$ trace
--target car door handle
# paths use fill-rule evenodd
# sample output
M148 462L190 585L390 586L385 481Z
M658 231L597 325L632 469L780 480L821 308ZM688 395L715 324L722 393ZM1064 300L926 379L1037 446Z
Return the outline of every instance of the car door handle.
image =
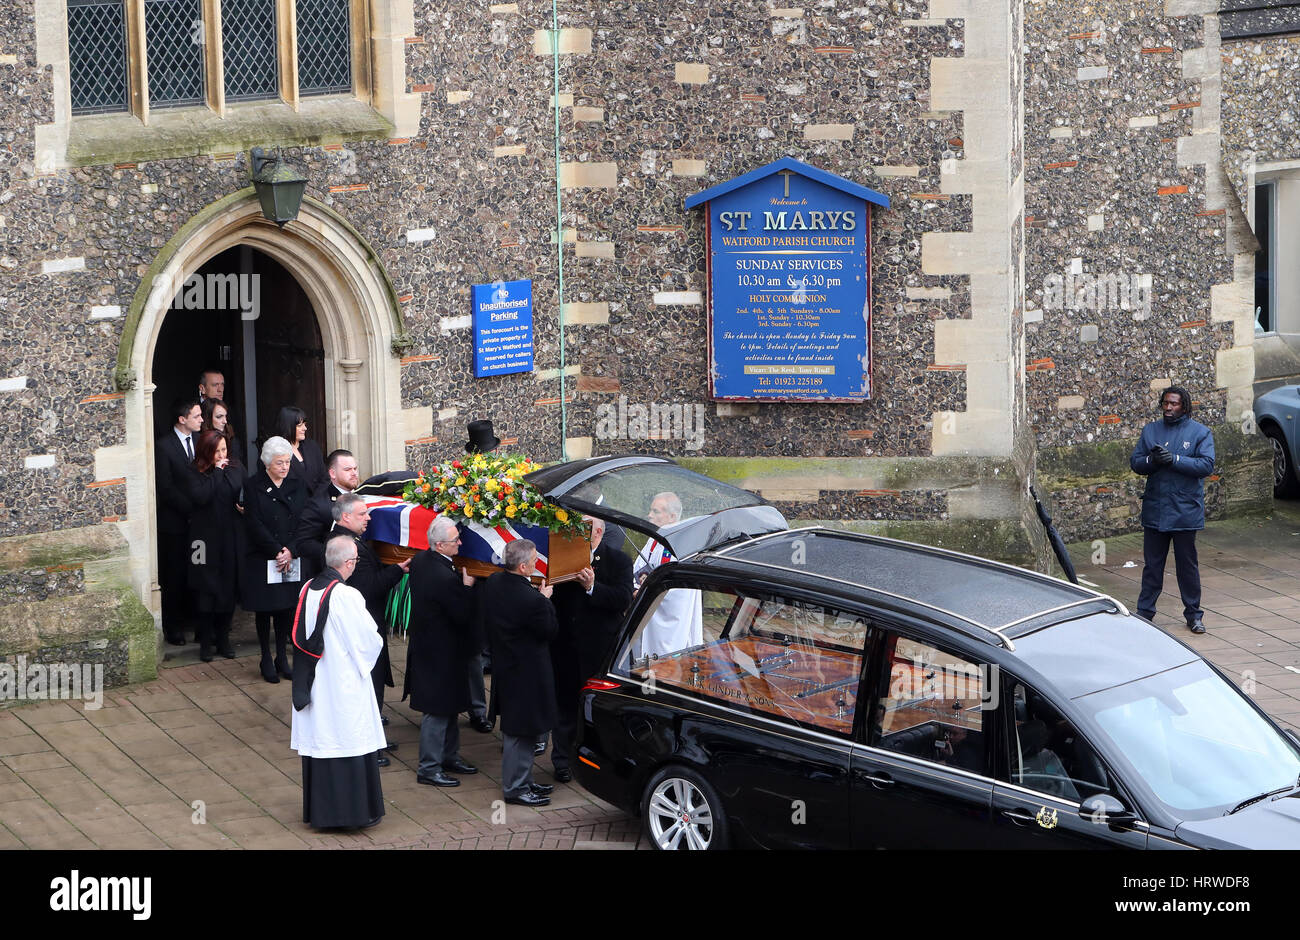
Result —
M876 789L884 789L892 786L895 782L891 776L886 773L881 772L879 773L869 774L865 775L865 779L869 781Z
M1002 815L1010 820L1017 825L1022 826L1027 826L1036 822L1036 815L1024 809L1018 808L1016 809L1006 810L1002 811Z

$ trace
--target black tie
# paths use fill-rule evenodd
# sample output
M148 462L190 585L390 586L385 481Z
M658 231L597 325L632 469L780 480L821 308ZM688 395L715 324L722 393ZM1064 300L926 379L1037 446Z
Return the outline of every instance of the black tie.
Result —
M187 436L185 440L187 456L189 461L193 463L194 457L191 437Z

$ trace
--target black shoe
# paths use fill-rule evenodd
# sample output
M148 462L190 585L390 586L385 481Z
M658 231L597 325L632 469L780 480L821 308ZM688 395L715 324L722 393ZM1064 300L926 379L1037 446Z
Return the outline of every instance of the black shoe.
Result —
M182 646L188 645L183 635L171 634L166 634L164 638L169 645Z
M381 721L382 725L386 726L390 724L390 719L386 716L381 716Z
M386 741L386 744L383 750L390 752L396 751L398 748L398 744L390 741Z
M543 796L548 796L553 792L554 788L552 785L534 783L529 784L531 792Z
M478 768L464 761L463 759L458 758L454 760L443 764L445 770L451 773L465 775L470 775L478 773Z
M573 777L572 771L567 768L563 769L557 769L553 771L553 776L556 781L560 783L567 783L572 781Z
M264 655L261 660L260 667L261 674L265 681L269 683L277 683L281 680L277 674L272 661L269 655Z
M534 756L544 754L547 746L545 741L535 743L534 750Z
M421 775L417 774L417 783L419 784L443 787L455 787L461 785L460 780L445 773L441 772L431 775Z
M505 803L509 804L531 806L535 807L549 805L551 801L549 797L540 795L530 790L517 797L505 797Z
M1136 615L1151 622L1154 622L1155 611L1147 611L1137 610Z
M214 660L214 656L212 648L207 646L201 646L200 651L200 659L204 662L211 662Z
M281 677L292 680L293 676L292 670L289 665L285 657L281 656L276 658L274 665L277 673Z
M380 754L377 761L378 766L382 768L390 766L391 761L386 755Z
M481 716L471 716L469 723L470 728L480 733L491 733L494 727L494 723Z
M232 659L236 658L236 651L228 644L223 647L218 647L218 652L224 657L228 659Z
M1187 621L1187 625L1190 631L1194 634L1204 634L1206 631L1201 615Z

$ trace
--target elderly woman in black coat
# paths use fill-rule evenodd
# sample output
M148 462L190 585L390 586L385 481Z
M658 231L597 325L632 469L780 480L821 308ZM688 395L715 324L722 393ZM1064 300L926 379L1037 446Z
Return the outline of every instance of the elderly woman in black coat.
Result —
M225 657L235 658L229 635L237 591L236 505L242 483L240 468L229 460L225 437L218 430L206 430L200 435L192 469L183 479L192 506L187 583L192 592L197 617L201 659L207 663L213 660L213 647Z
M278 682L280 677L293 678L286 652L294 610L302 583L295 532L307 499L307 488L303 481L289 473L294 449L284 438L273 436L264 443L260 457L263 466L245 481L245 550L241 558L240 573L241 598L245 609L255 612L258 637L261 648L261 672L266 682ZM272 662L269 641L273 620L275 629L276 655Z

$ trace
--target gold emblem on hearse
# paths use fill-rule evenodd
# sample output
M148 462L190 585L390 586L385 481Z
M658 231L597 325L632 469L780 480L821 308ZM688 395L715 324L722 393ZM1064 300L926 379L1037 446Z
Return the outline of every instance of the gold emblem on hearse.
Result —
M1053 829L1057 827L1058 821L1058 811L1054 808L1049 811L1046 806L1041 807L1036 816L1036 820L1039 826L1045 829Z

